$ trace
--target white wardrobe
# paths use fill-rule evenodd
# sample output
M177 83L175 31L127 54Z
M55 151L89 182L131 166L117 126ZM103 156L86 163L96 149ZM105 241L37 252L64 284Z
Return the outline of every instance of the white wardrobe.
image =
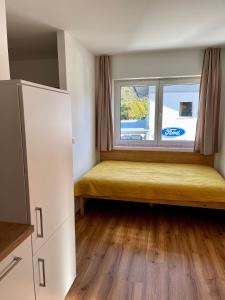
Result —
M63 300L75 278L75 239L74 216L73 181L72 166L72 140L70 95L65 91L17 80L8 81L0 81L0 135L1 139L0 148L0 190L1 194L0 205L0 220L5 221L34 224L35 229L32 238L34 276L36 300Z

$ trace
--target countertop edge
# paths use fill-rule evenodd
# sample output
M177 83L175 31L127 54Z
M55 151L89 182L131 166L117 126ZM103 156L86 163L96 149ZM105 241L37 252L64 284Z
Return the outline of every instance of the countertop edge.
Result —
M25 240L34 232L34 226L32 225L27 225L24 229L19 235L15 237L15 239L8 244L5 248L0 251L0 262L6 258L9 255Z

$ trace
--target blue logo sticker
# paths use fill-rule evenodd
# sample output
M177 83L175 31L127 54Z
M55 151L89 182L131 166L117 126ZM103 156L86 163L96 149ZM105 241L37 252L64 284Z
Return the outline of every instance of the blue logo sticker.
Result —
M181 136L185 134L185 130L181 128L170 127L168 128L161 129L163 130L161 131L163 136L170 137L176 137Z

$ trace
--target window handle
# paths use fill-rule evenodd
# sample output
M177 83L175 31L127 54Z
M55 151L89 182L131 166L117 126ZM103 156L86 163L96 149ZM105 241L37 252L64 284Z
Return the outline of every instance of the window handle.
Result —
M42 238L44 237L43 230L43 219L42 208L38 207L36 208L35 209L36 213L36 217L37 231L36 229L37 233L37 237ZM39 225L40 223L40 227Z
M162 112L159 112L159 120L162 120Z
M13 268L23 259L20 257L14 257L12 261L8 264L9 265L5 267L1 273L0 271L0 281L2 281Z
M45 263L44 259L40 258L38 260L39 277L39 286L42 287L46 287L45 269Z

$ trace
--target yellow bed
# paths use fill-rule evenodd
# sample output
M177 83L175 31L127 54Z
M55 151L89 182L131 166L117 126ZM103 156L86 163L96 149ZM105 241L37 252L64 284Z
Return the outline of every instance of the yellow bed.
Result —
M79 198L82 203L84 198L97 198L121 200L178 205L216 208L225 209L225 180L213 167L202 165L193 164L144 162L118 161L103 161L93 168L80 179L75 185L75 196Z

